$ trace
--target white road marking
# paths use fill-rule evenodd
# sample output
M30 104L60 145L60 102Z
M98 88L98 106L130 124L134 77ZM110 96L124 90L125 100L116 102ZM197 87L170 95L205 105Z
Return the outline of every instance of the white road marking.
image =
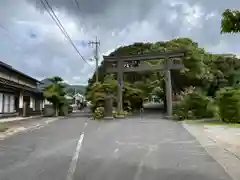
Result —
M86 121L84 124L84 129L85 129L88 123Z
M153 149L150 148L147 152L142 158L138 166L137 171L134 177L134 180L139 180L140 179L140 175L141 175L144 164L145 159L152 153Z
M118 148L114 150L114 154L116 154L119 150L119 148Z
M84 138L84 134L83 132L80 136L76 149L76 150L72 158L68 172L66 180L73 180L73 176L75 172L77 163L79 157L82 144Z
M142 170L144 163L143 159L142 159L139 164L137 170L137 171L134 177L134 180L139 180L140 175L142 172Z
M114 151L113 157L116 159L120 158L119 157L119 148L116 148Z

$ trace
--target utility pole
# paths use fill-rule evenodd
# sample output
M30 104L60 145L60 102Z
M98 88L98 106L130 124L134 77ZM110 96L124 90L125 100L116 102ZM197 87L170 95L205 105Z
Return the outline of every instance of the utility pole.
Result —
M95 55L96 69L96 82L98 82L98 64L99 56L98 55L99 51L100 41L98 41L97 35L95 41L89 41L89 45L95 45Z
M74 90L74 99L75 103L74 101L75 105L77 104L76 95L76 87Z

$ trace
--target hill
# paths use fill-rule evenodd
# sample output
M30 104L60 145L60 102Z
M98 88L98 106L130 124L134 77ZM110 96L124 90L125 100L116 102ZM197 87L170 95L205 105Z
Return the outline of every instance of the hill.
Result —
M76 89L76 93L80 93L80 94L84 95L86 90L86 86L84 85L68 85L66 86L67 90L66 90L69 95L73 95L75 92Z
M69 95L73 95L75 92L76 89L76 93L80 93L80 94L84 95L84 94L86 90L86 86L84 85L70 85L66 83L63 84L66 86L66 91ZM51 80L50 82L47 78L45 79L44 79L40 82L43 83L39 85L39 89L43 90L46 87L51 84Z

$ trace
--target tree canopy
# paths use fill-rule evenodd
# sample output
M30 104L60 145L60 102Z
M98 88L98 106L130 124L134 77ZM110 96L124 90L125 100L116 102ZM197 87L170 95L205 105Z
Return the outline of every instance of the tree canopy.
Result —
M221 32L224 33L235 33L240 32L240 11L238 10L234 10L226 9L222 14L221 28Z
M65 87L63 83L63 79L61 77L56 76L48 79L52 83L45 87L44 92L44 96L48 101L52 103L56 110L56 115L58 115L59 110L61 107L66 101L65 96L66 92L65 91Z
M185 68L178 70L171 70L173 92L176 96L185 89L192 86L201 88L207 95L214 97L217 91L222 87L233 85L240 80L240 61L235 55L229 54L213 54L208 52L199 46L198 43L188 38L179 38L168 41L161 41L153 43L135 43L131 45L120 47L110 54L110 56L119 56L141 54L179 50L185 50L186 56L182 58ZM164 72L162 71L156 72L134 72L124 73L124 100L131 99L132 104L131 105L134 109L134 102L138 102L139 99L148 99L153 96L157 97L163 101L165 101L165 89ZM96 87L95 80L95 73L89 81L86 91L86 94L97 92L102 88ZM99 68L99 83L97 86L102 86L106 81L105 77L108 76L104 70L104 66L103 62ZM116 74L110 74L114 85L112 90L113 94L116 93ZM105 90L101 90L102 96ZM94 86L96 90L93 90Z

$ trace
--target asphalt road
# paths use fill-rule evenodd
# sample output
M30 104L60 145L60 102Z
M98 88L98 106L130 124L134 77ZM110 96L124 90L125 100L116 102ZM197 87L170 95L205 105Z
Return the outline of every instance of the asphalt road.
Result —
M70 118L59 120L43 128L34 131L19 134L0 142L0 180L231 180L224 170L213 158L208 155L204 149L179 123L167 120L163 120L160 115L145 114L142 119L138 116L127 119L112 121L89 121L82 135L85 123L86 117L76 115Z
M72 118L62 119L54 122L40 129L37 129L31 132L26 132L13 136L2 141L0 141L0 180L61 180L61 179L65 180L67 175L70 163L75 150L78 140L83 129L84 123L85 118L72 117Z

